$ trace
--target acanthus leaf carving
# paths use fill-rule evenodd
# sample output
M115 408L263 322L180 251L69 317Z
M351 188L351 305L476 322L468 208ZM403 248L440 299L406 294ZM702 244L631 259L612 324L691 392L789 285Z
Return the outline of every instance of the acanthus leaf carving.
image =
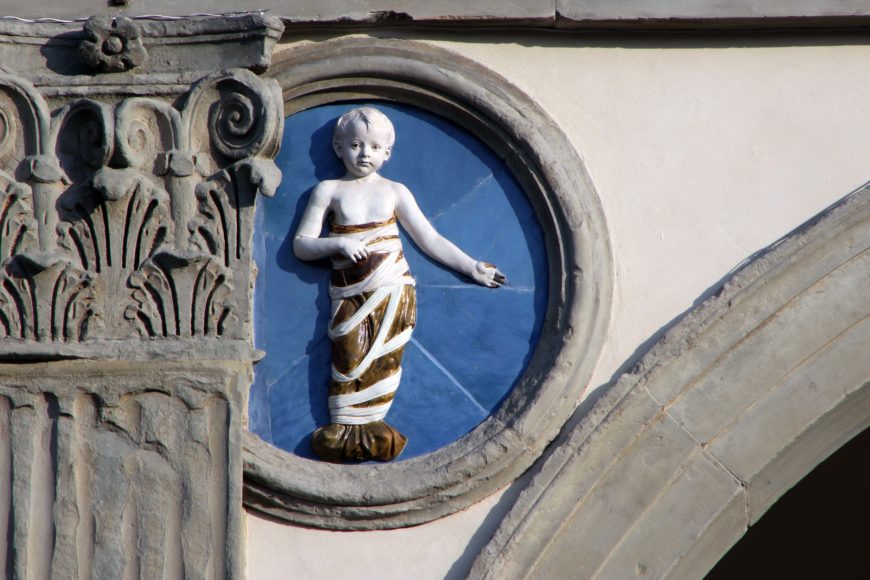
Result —
M237 172L242 169L247 172L247 181L253 189L252 196L260 194L266 197L274 197L282 177L281 171L271 159L255 158L250 158L236 163Z
M14 255L25 252L36 246L36 222L33 216L33 205L31 188L26 184L20 183L4 172L0 171L0 262L6 261Z
M252 266L250 255L255 195L273 195L280 181L280 172L273 162L283 125L281 95L276 83L243 70L226 70L200 80L176 106L165 97L126 97L114 104L78 97L50 115L44 100L30 85L10 81L0 74L0 152L8 152L0 172L0 208L0 260L5 259L0 297L0 315L8 317L6 336L34 340L123 339L136 334L145 337L246 337L249 331ZM42 325L59 318L52 301L68 289L77 297L63 314L59 331ZM3 150L4 137L17 145ZM30 144L22 154L16 153L24 141ZM47 272L58 272L49 284Z
M137 269L143 260L153 254L171 234L172 222L167 219L169 195L136 170L105 167L94 174L90 184L81 187L65 201L66 219L59 228L62 246L79 256L83 268L99 272L113 268L121 271L120 277L127 278L123 273Z
M268 197L273 197L281 179L281 172L271 160L256 158L249 158L234 163L208 180L199 184L196 189L197 215L188 225L191 245L199 250L220 257L228 267L233 260L240 260L247 256L246 249L249 245L252 231L242 231L241 226L244 222L237 217L243 208L251 207L258 193Z
M0 275L0 332L4 332L6 337L42 341L80 341L86 338L94 320L92 276L67 261L36 253L32 254L20 254L7 261Z
M201 253L186 253L164 252L151 257L130 279L133 302L127 307L125 315L136 327L143 337L159 337L224 336L237 319L238 306L232 298L232 271L224 267L212 257Z
M82 267L99 275L100 312L106 325L106 332L111 336L123 337L129 330L124 318L125 304L119 299L127 294L127 282L131 275L138 270L147 258L158 252L171 237L172 221L168 219L169 194L136 170L105 167L95 173L90 184L80 188L68 202L68 220L61 223L59 230L61 247L77 257Z
M280 20L253 15L175 20L95 18L83 26L70 23L9 23L0 34L0 51L5 56L0 71L0 359L6 360L0 392L0 449L0 470L12 474L0 488L0 534L9 546L4 573L18 578L74 575L112 579L131 575L235 578L244 574L238 539L243 535L240 437L244 412L244 383L250 380L250 258L233 258L228 263L191 245L188 226L197 215L196 186L235 163L274 155L279 137L275 122L262 123L239 117L237 100L259 119L260 111L283 114L277 84L236 69L208 77L206 98L189 98L191 81L222 66L263 68L282 29ZM233 146L222 152L210 141L217 122L232 127ZM249 203L231 216L244 232L250 232L254 207ZM233 200L248 184L228 181L219 193ZM15 67L27 72L39 89L8 70ZM193 116L191 100L203 105Z

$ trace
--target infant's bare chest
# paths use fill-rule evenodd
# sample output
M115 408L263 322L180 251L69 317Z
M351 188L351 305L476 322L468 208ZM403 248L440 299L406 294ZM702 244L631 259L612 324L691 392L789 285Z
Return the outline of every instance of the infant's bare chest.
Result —
M331 206L335 222L344 225L369 223L388 220L394 216L396 205L396 196L388 192L356 192L338 192L333 199Z

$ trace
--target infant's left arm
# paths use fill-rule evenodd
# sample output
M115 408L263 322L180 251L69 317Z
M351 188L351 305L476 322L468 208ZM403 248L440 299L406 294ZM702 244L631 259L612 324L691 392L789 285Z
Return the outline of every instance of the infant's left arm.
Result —
M402 225L417 245L428 255L446 266L471 278L481 285L492 287L498 287L505 283L505 277L495 266L481 261L477 261L466 254L454 244L439 234L422 212L410 190L402 184L394 183L397 198L396 215Z

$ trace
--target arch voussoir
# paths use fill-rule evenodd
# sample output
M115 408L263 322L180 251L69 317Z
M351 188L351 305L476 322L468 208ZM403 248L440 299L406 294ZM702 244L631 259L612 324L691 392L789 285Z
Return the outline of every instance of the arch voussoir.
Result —
M551 451L471 570L475 578L520 577L702 577L777 499L827 457L870 425L870 362L866 355L870 338L870 186L863 187L777 243L739 270L716 295L688 314L642 359L634 371L622 376L585 416L575 418L572 428Z

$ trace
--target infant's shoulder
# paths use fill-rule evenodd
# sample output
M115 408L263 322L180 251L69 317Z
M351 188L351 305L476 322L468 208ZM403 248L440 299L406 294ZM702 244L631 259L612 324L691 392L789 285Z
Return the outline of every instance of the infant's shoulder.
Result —
M312 200L316 200L321 203L325 202L329 202L335 197L338 192L340 181L332 179L330 180L324 180L319 182L312 190L311 195Z
M383 178L379 184L379 186L383 191L394 194L398 195L403 194L409 194L410 190L403 183L395 181L385 178Z
M333 192L340 186L341 180L337 179L327 179L319 182L314 188L313 192Z

